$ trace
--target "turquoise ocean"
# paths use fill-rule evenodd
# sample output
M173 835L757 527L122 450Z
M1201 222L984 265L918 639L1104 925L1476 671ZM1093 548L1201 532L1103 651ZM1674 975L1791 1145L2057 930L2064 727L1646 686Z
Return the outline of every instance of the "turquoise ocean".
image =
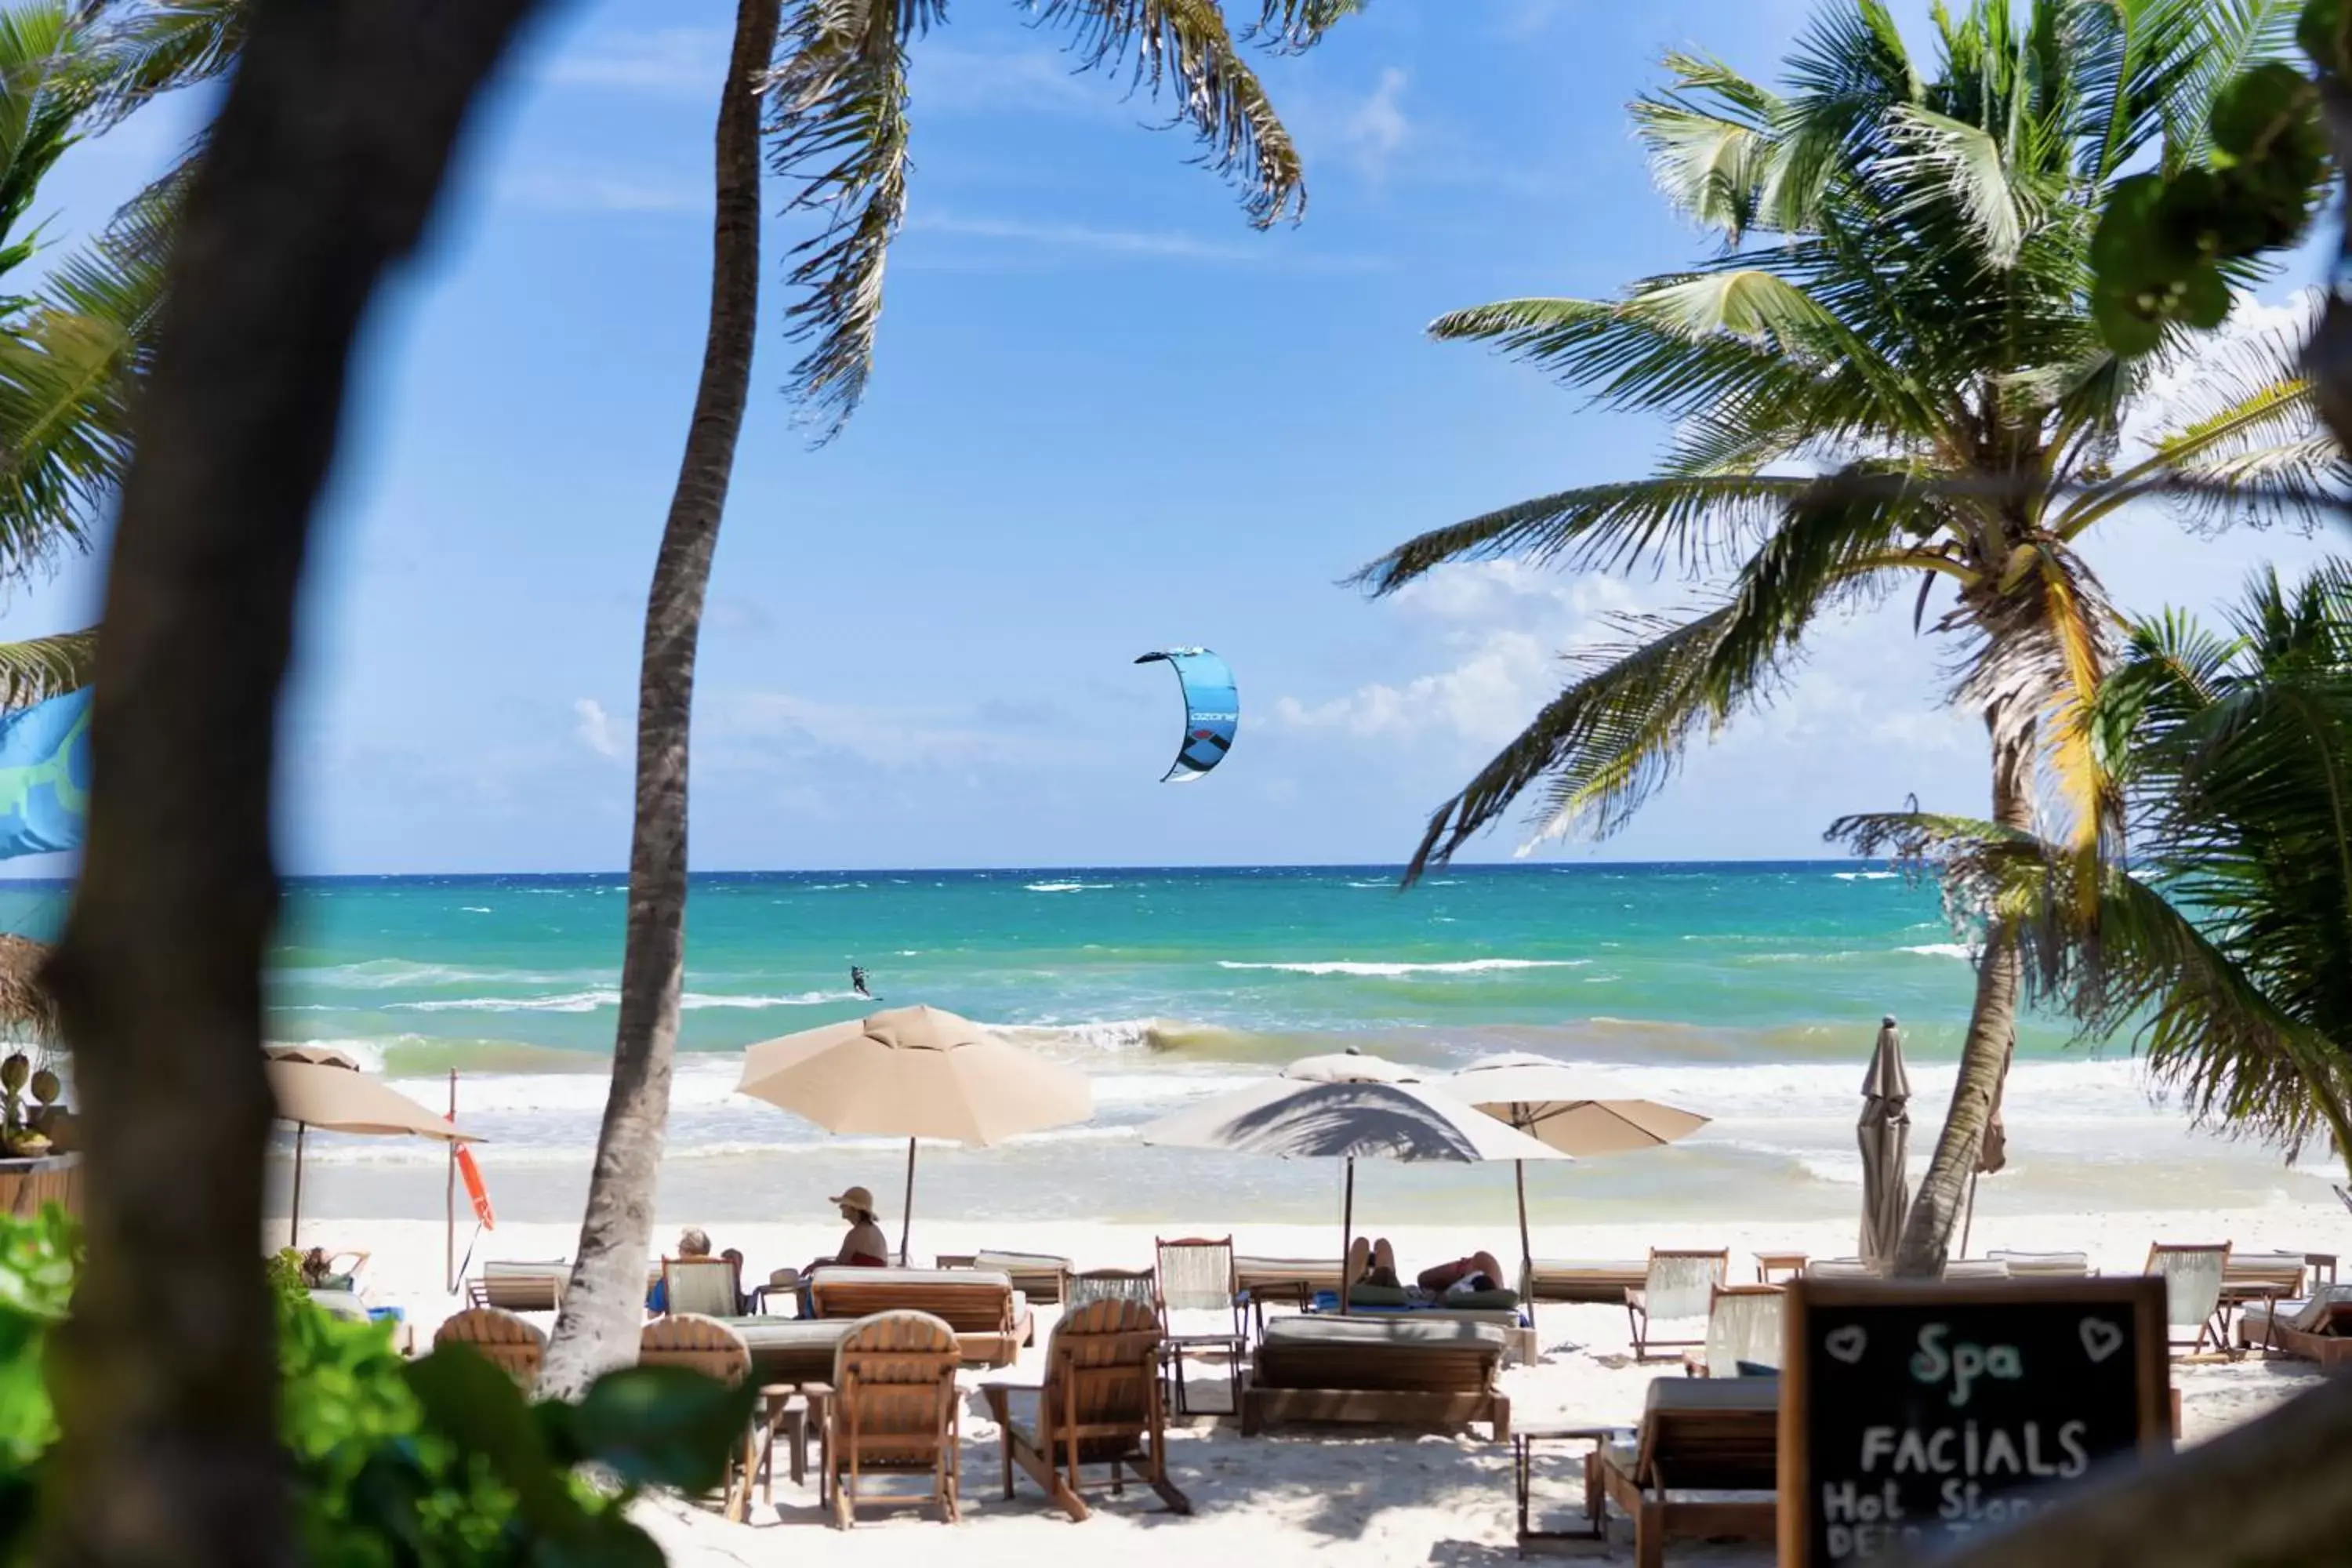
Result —
M1093 1075L1097 1119L988 1150L925 1150L918 1207L939 1217L1315 1220L1329 1215L1339 1173L1320 1164L1143 1148L1132 1136L1140 1122L1306 1055L1355 1047L1442 1070L1502 1049L1539 1052L1584 1068L1596 1095L1647 1096L1711 1115L1709 1127L1678 1147L1529 1172L1538 1218L1847 1213L1857 1198L1856 1093L1880 1016L1900 1018L1915 1071L1913 1154L1922 1163L1938 1127L1973 988L1969 950L1944 917L1936 888L1880 868L1842 862L1454 868L1402 893L1393 867L701 874L692 881L682 1034L662 1209L720 1220L821 1217L823 1194L862 1181L896 1204L904 1144L838 1138L732 1091L739 1052L751 1042L870 1011L848 988L848 966L863 964L882 1004L931 1003L992 1025ZM461 1122L488 1139L478 1156L503 1215L549 1220L576 1215L604 1096L626 897L618 875L313 879L292 882L270 971L269 1035L340 1047L437 1107L455 1068ZM2278 1152L2197 1133L2146 1084L2126 1042L2076 1043L2061 1019L2028 1018L2009 1093L2013 1168L1983 1187L1987 1212L2245 1205L2319 1195L2325 1161L2290 1170ZM315 1138L305 1205L357 1215L437 1214L444 1179L439 1152L410 1141ZM1507 1179L1488 1171L1364 1166L1359 1202L1401 1224L1486 1208ZM62 893L18 887L0 896L0 919L37 935L62 911Z

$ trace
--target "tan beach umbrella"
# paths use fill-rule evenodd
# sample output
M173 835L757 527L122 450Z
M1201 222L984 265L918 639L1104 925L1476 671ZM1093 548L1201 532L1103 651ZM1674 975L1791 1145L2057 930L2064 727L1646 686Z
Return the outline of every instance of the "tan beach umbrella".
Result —
M1529 1053L1495 1054L1474 1061L1446 1080L1447 1088L1479 1109L1558 1151L1579 1159L1652 1148L1679 1140L1706 1124L1708 1117L1645 1100L1586 1098L1578 1091L1590 1084L1586 1076L1553 1058ZM1532 1262L1523 1163L1516 1170L1524 1278Z
M265 1070L280 1120L294 1123L297 1132L289 1243L299 1235L299 1204L305 1135L310 1128L362 1135L415 1135L449 1142L479 1142L477 1135L459 1131L447 1119L361 1070L355 1059L331 1048L315 1047L265 1047Z
M1864 1198L1858 1255L1865 1264L1882 1267L1893 1259L1898 1247L1908 1205L1906 1166L1908 1130L1907 1101L1910 1092L1896 1018L1890 1014L1883 1019L1863 1087L1864 1103L1857 1131L1864 1177Z
M1145 1144L1226 1150L1295 1157L1346 1159L1341 1258L1352 1248L1353 1167L1359 1156L1407 1162L1475 1163L1494 1160L1565 1159L1569 1156L1514 1130L1434 1084L1418 1081L1417 1070L1378 1058L1351 1053L1301 1058L1276 1078L1210 1099L1148 1124L1139 1133ZM1342 1280L1341 1312L1349 1310L1347 1280Z
M835 1133L901 1136L908 1140L907 1186L900 1253L907 1256L918 1139L930 1138L986 1146L1015 1134L1086 1121L1093 1114L1090 1086L1083 1071L1034 1056L952 1013L925 1005L892 1009L756 1044L748 1048L737 1090L793 1112Z

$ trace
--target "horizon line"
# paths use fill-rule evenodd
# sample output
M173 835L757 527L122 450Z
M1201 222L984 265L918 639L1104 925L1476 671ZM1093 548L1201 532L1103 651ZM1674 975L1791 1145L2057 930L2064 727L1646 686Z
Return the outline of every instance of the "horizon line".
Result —
M1367 871L1402 874L1405 862L1367 861L1244 861L1224 863L1118 864L1055 863L950 866L811 867L750 868L698 868L688 871L688 879L909 875L979 877L1067 873L1129 874ZM1822 858L1598 858L1574 861L1469 861L1432 868L1423 878L1432 881L1452 872L1553 874L1631 868L1738 867L1749 869L1891 864L1883 859L1847 856ZM418 870L386 872L287 872L279 879L288 884L346 881L626 879L624 868L604 869L522 870ZM0 878L0 888L72 888L75 878Z

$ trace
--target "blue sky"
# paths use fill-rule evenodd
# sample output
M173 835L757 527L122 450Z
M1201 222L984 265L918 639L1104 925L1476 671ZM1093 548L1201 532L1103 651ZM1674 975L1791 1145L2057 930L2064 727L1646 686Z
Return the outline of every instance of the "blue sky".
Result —
M1508 566L1457 572L1392 603L1371 605L1338 580L1411 533L1527 495L1640 472L1664 429L1595 410L1528 370L1420 331L1441 310L1517 293L1598 294L1700 255L1704 242L1655 199L1622 110L1667 47L1695 47L1768 74L1808 9L1796 0L1603 5L1586 0L1381 0L1305 58L1266 60L1263 73L1308 159L1312 202L1304 226L1257 235L1160 110L1072 64L1013 7L971 0L917 49L913 202L892 262L876 382L846 433L813 451L784 397L782 249L804 229L772 225L762 347L704 636L695 752L693 859L702 868L1399 860L1425 816L1557 688L1557 657L1620 607L1683 603L1687 584L1564 578ZM301 669L285 715L283 858L297 871L608 869L625 864L638 619L698 367L707 289L709 130L730 9L712 0L608 0L565 8L516 64L468 148L430 249L373 327L303 612ZM1969 721L1937 712L1941 656L1898 607L1822 629L1812 668L1769 712L1707 746L1627 833L1549 853L1645 858L1813 856L1836 813L1899 805L1980 809L1984 748ZM2208 605L2261 560L2310 561L2315 543L2268 535L2192 540L2151 516L2093 540L2092 559L2126 605ZM1172 679L1134 655L1186 641L1216 647L1236 668L1245 717L1233 758L1198 787L1157 784L1178 737ZM76 152L53 183L59 236L95 220L175 148L192 105ZM94 563L9 595L0 634L86 625L98 597Z

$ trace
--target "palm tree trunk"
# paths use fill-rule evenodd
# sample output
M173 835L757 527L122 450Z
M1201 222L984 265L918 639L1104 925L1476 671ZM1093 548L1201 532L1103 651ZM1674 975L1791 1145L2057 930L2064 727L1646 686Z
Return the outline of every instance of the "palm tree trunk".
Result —
M761 162L761 91L780 27L780 0L741 0L718 115L711 303L703 364L681 466L655 568L645 625L638 717L635 801L625 942L613 1072L575 1262L541 1380L546 1394L576 1397L599 1373L635 1360L679 1019L688 874L688 793L691 706L700 620L749 389L758 325Z
M1930 1165L1914 1198L1892 1268L1897 1277L1935 1278L1940 1275L2000 1096L2011 1052L2022 977L2022 956L2018 931L2012 921L1997 918L1990 922L1979 961L1975 998L1953 1096ZM1993 740L1993 818L2004 826L2023 830L2032 828L2033 724L2014 721L1998 706L1987 715Z
M66 933L48 973L72 1049L82 1120L86 1268L48 1367L63 1432L46 1484L45 1563L270 1565L296 1560L277 1424L276 1349L269 1297L257 1257L272 1104L262 1068L262 963L278 902L269 837L276 716L314 498L334 452L351 347L383 274L419 239L472 100L536 0L264 0L188 202L173 262L159 354L137 413L137 442L110 556L94 701L92 805L84 862Z

